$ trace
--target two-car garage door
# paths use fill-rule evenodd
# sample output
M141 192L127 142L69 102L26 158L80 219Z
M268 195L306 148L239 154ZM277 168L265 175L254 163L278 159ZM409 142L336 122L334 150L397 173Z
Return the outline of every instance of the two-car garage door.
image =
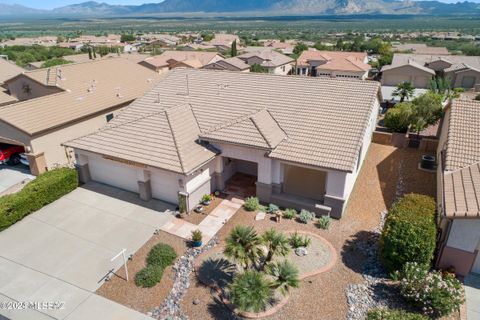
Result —
M94 181L102 183L125 190L137 193L139 192L137 171L144 169L137 168L113 161L97 157L89 157L89 167L91 179ZM151 172L150 179L152 194L153 198L165 201L174 204L178 203L178 175L164 171L157 170Z

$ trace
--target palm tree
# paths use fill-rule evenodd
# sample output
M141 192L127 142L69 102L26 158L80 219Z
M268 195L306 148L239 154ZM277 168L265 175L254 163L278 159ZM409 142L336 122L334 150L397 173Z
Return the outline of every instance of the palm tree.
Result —
M405 98L406 99L408 100L414 96L415 89L411 83L407 81L404 82L400 83L399 83L393 93L392 96L399 96L400 98L400 102L404 102Z
M264 233L261 239L263 243L267 248L268 252L265 260L265 264L268 264L272 260L274 256L286 256L290 252L289 239L282 233L277 232L276 230L272 228Z
M278 289L284 296L289 292L290 288L299 288L299 272L296 266L285 259L283 262L277 263L272 263L267 266L267 273L274 278L272 285L274 289Z
M230 286L230 301L241 311L252 311L256 313L264 311L273 297L272 283L269 282L262 273L254 270L246 270L244 273L237 275Z
M236 226L230 233L226 240L226 246L224 250L224 253L228 258L240 263L243 268L247 269L250 265L254 265L258 262L260 257L263 256L263 251L261 247L261 241L253 227L245 226Z

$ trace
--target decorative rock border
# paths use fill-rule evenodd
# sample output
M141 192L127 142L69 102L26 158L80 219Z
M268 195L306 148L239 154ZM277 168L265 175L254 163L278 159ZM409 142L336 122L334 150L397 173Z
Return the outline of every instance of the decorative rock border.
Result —
M263 312L258 313L248 312L240 312L223 294L223 290L215 284L209 283L200 277L198 272L203 261L199 258L207 253L204 252L198 256L193 265L194 270L199 281L216 292L219 298L225 306L229 308L231 311L240 316L246 318L254 319L267 317L272 315L279 311L289 300L289 295L286 296L271 308ZM327 245L328 249L330 250L331 258L329 262L324 266L317 270L312 272L302 274L299 276L299 280L303 280L309 277L311 277L330 270L336 264L338 257L336 250L331 243L319 235L308 231L289 230L281 232L286 233L296 233L306 235L317 238ZM214 252L223 252L224 246L221 246L214 249Z

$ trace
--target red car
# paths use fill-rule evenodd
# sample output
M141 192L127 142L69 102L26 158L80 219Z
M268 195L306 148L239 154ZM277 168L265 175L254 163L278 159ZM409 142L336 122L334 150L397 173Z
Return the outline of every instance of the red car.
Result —
M8 144L0 143L0 163L3 164L7 163L10 165L18 165L20 162L20 153L24 153L25 151L23 146L12 145Z

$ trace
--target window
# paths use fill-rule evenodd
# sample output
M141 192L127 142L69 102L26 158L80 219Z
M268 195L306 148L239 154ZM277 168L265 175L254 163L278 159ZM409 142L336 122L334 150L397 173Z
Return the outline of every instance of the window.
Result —
M113 113L109 113L111 114L107 114L106 117L106 121L109 122L110 122L114 117Z

